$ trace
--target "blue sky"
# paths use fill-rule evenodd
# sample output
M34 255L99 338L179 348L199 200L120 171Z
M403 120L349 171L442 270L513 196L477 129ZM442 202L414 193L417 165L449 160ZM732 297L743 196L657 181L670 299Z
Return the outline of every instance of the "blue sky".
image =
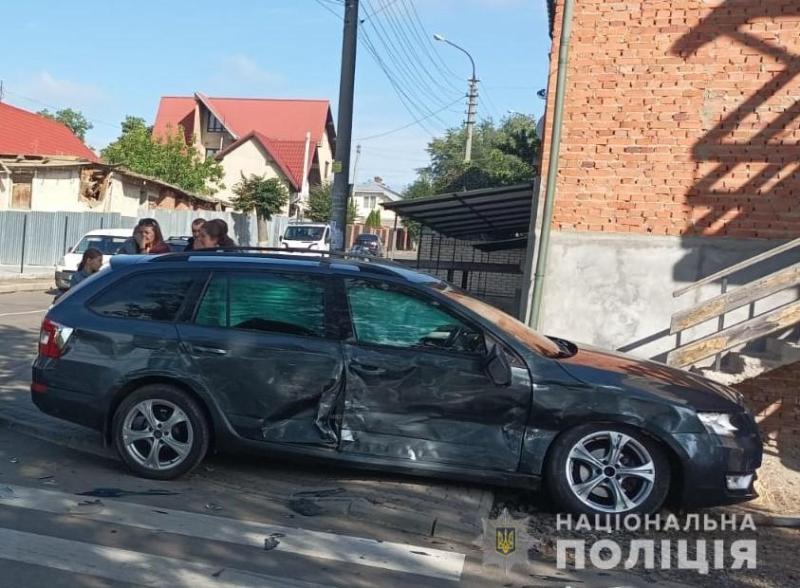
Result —
M198 90L212 96L330 98L336 118L342 28L340 0L172 0L125 2L86 0L76 4L53 0L41 0L34 5L16 2L3 7L4 47L14 47L0 63L0 76L6 88L5 101L26 109L74 107L82 111L94 124L86 142L99 149L118 135L120 122L128 113L153 121L161 95L189 95ZM544 105L535 92L546 85L549 47L545 0L362 0L362 27L410 103L411 115L377 62L362 43L359 47L355 102L354 138L363 145L357 176L360 181L379 175L398 190L414 178L414 169L427 163L426 145L432 134L463 123L469 62L462 53L441 43L423 44L422 27L430 34L438 32L468 49L476 60L481 86L479 117L503 117L509 110L540 115ZM421 124L374 139L357 140L396 129L432 112L438 113ZM413 7L421 20L415 36Z

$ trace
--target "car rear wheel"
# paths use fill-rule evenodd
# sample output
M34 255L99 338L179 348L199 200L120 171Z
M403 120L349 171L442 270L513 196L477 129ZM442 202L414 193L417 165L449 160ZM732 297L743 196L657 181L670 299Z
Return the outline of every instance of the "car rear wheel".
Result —
M635 429L620 425L608 424L603 425L589 424L567 431L556 440L546 467L546 483L552 497L560 508L568 512L603 514L630 513L650 513L659 509L668 494L670 479L669 463L664 451L659 445Z
M201 462L208 449L209 437L208 424L197 402L184 391L168 385L156 384L142 387L125 398L116 410L112 425L112 433L116 450L129 469L143 477L163 480L176 478L189 472Z

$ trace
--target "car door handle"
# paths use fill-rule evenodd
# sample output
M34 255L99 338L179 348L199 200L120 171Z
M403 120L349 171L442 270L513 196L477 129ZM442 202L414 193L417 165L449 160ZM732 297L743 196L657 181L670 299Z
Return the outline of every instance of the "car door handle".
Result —
M198 355L204 354L205 355L218 355L220 356L225 355L229 352L224 349L205 346L195 345L189 345L188 348L191 353Z
M370 375L380 375L385 374L388 370L375 366L361 363L357 362L352 362L351 365L352 368L359 372Z

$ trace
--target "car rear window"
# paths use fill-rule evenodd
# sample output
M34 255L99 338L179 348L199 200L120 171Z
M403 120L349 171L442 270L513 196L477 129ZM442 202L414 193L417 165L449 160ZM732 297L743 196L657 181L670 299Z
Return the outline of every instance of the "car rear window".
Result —
M305 336L325 337L325 306L324 302L325 286L323 281L313 277L265 273L219 274L213 278L199 306L195 320L198 325L260 331Z
M84 253L87 249L92 248L98 249L105 255L115 255L129 237L104 235L88 235L83 238L73 251L73 253L80 254Z
M113 284L90 302L89 307L95 313L110 317L158 321L174 321L185 300L191 286L199 274L195 272L142 272Z

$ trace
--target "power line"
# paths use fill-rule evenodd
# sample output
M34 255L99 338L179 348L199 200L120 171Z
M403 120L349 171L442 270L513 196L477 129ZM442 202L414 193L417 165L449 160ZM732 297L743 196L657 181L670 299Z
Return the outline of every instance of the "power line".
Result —
M450 80L455 79L461 82L461 78L449 69L439 53L438 49L434 44L417 11L413 0L409 0L407 5L406 0L402 0L403 5L407 14L410 12L413 18L410 18L412 32L419 42L420 46L431 61L443 80L453 89L460 92L460 88ZM411 9L409 12L409 5Z
M430 84L420 72L409 53L399 34L395 33L393 42L392 36L382 22L382 19L375 19L369 22L372 27L372 32L381 43L389 60L404 80L406 94L413 97L427 114L433 114L433 110L427 107L427 103L434 102L438 106L448 101L444 99L437 95L436 90L432 90ZM444 120L436 115L432 116L443 125L447 126ZM405 55L407 59L402 58L401 50ZM390 27L394 25L387 20L387 23ZM372 7L367 0L367 4Z
M438 47L433 43L431 35L424 25L424 24L418 13L414 0L407 0L410 6L415 19L420 28L423 37L427 42L434 55L435 55L442 66L447 73L456 79L461 80L462 78L451 69L440 55Z
M427 66L425 56L421 57L417 50L418 42L412 40L407 32L408 30L413 37L413 31L407 26L408 14L405 21L399 11L394 8L390 8L386 13L386 20L392 28L399 42L399 44L411 61L416 63L432 83L435 90L448 98L451 95L442 88L442 80L437 78L432 74ZM461 95L461 90L457 89L454 91ZM387 8L392 4L387 4Z
M359 138L358 141L366 141L382 137L401 131L429 118L434 115L427 115L429 116L416 119L400 127L384 132L377 134ZM448 108L457 102L459 102L463 99L460 96L457 100L443 107L438 111L437 111L432 114L436 114Z

